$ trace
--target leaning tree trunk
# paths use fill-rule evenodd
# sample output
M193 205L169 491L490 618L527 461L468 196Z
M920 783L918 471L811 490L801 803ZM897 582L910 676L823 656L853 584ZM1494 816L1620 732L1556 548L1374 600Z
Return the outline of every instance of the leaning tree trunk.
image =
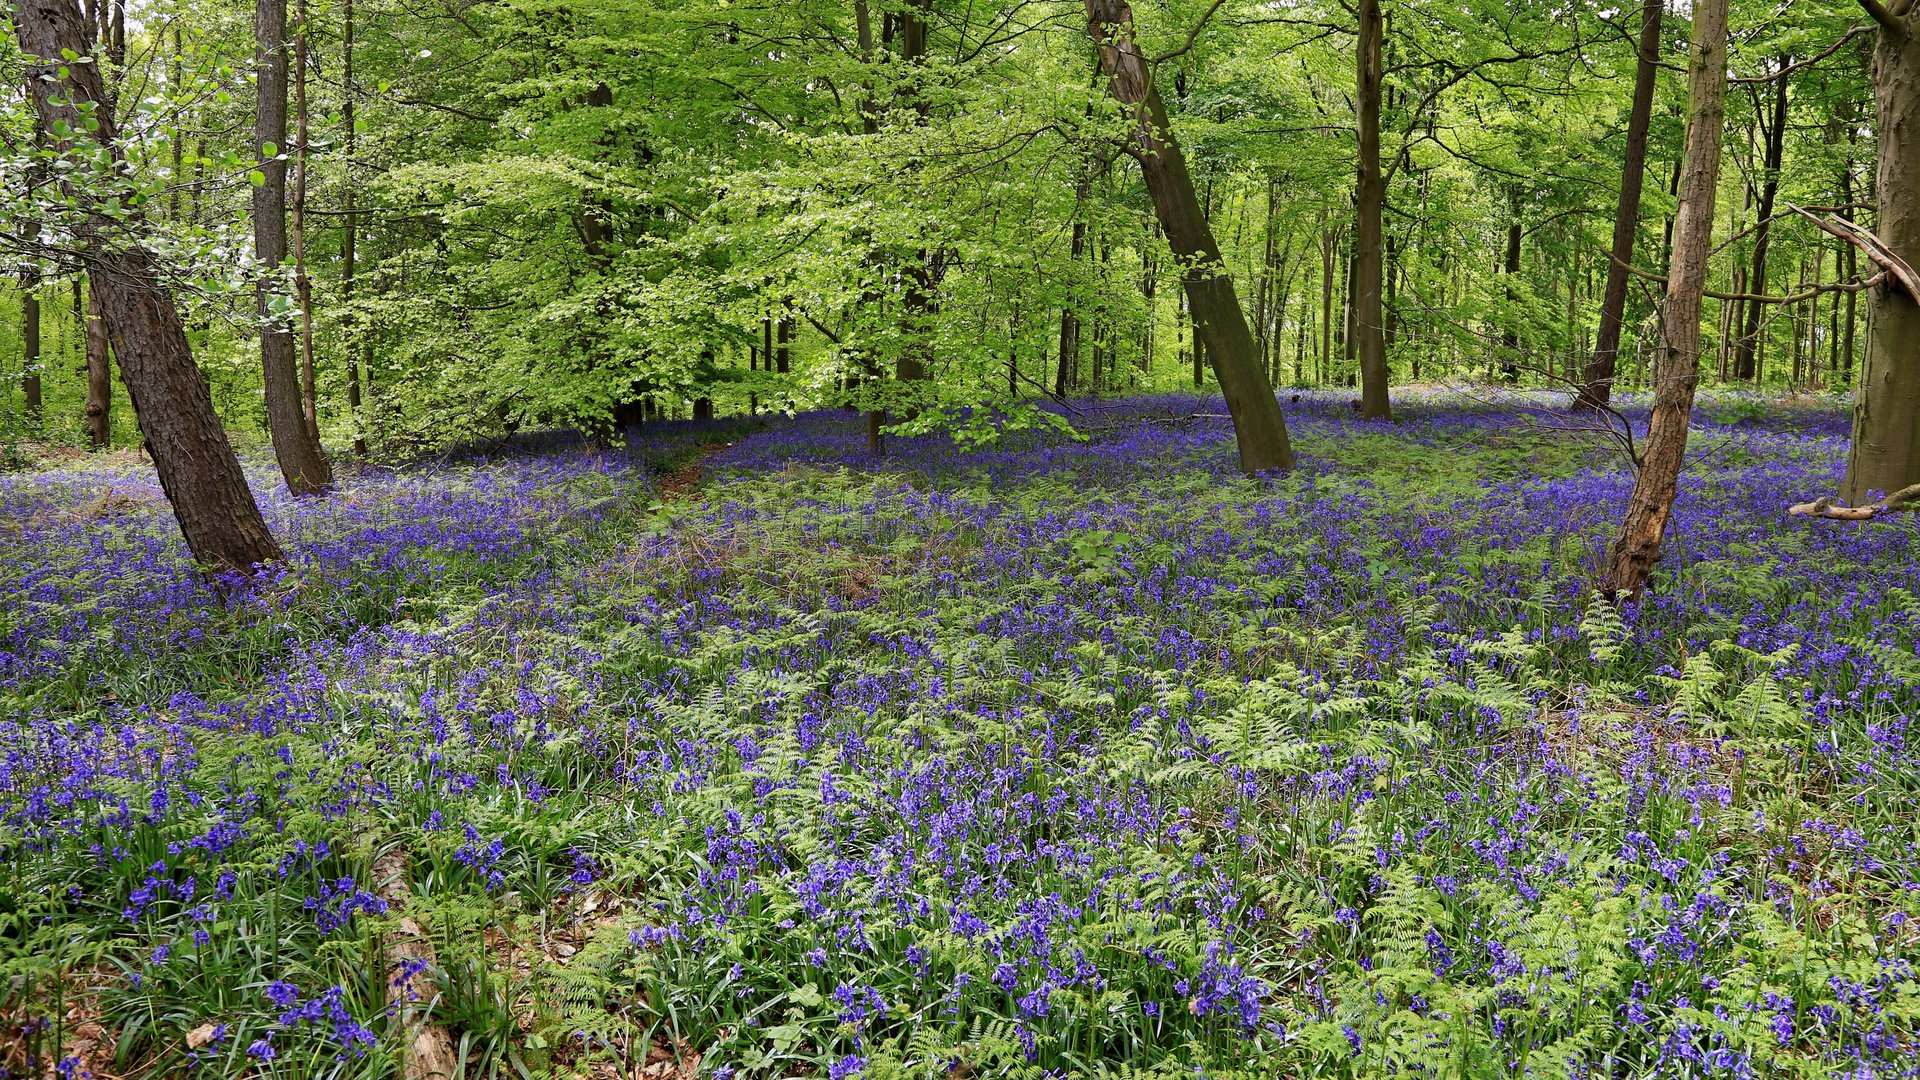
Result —
M1855 506L1870 501L1870 492L1894 492L1920 481L1920 300L1890 280L1870 293L1866 359L1857 395L1849 463L1842 496ZM1878 136L1877 197L1877 236L1893 254L1911 266L1920 266L1920 17L1916 17L1914 0L1902 0L1874 12L1882 24L1874 60Z
M1233 419L1242 470L1248 473L1293 467L1294 458L1285 423L1220 253L1198 200L1183 156L1173 134L1148 61L1133 38L1133 16L1126 0L1086 0L1087 23L1116 98L1129 110L1134 126L1135 150L1161 227L1180 262L1198 345L1203 343Z
M1644 0L1634 94L1628 124L1626 149L1610 254L1610 259L1595 346L1584 371L1582 386L1572 406L1577 411L1599 409L1610 402L1622 332L1631 265L1638 226L1653 98L1658 76L1660 40L1665 0Z
M264 393L269 430L278 462L290 493L303 496L324 493L332 484L331 470L319 444L308 429L295 357L294 338L278 308L285 305L279 287L279 272L287 257L286 186L286 145L288 72L285 0L256 0L256 106L255 140L263 181L252 190L252 212L256 255L262 276L256 291L256 314L260 322Z
M1661 557L1661 546L1676 496L1699 374L1700 319L1709 262L1725 112L1728 0L1696 0L1693 12L1693 45L1690 63L1689 125L1661 340L1654 361L1655 396L1651 421L1635 484L1620 532L1612 547L1602 592L1610 598L1637 595L1646 585L1652 569Z
M1383 219L1387 187L1380 159L1380 118L1382 102L1384 21L1379 0L1360 0L1358 13L1357 82L1358 173L1355 198L1356 218L1354 261L1354 330L1361 385L1361 417L1371 419L1391 419L1383 296Z
M83 235L89 274L149 452L191 552L204 567L239 573L283 557L263 520L219 420L169 294L160 285L149 254L127 233L127 217L93 213ZM77 103L92 105L97 128L87 137L119 159L113 112L108 109L97 63L66 63L61 57L91 54L75 0L22 0L13 12L21 50L28 57L45 58L31 65L29 83L42 133L82 131Z

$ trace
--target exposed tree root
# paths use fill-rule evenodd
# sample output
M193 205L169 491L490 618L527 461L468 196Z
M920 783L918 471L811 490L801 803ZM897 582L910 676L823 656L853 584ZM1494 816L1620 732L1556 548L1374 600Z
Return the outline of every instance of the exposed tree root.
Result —
M420 923L404 913L411 895L407 883L408 850L400 845L377 860L374 870L378 893L401 918L398 930L387 935L384 945L389 961L388 970L398 972L393 983L403 1024L402 1044L404 1056L403 1073L405 1080L451 1080L460 1070L454 1043L447 1029L431 1019L430 1001L411 1007L416 981L431 984L425 973L436 965L434 951Z
M1920 484L1915 484L1894 492L1879 502L1857 507L1835 505L1832 499L1824 497L1815 501L1792 506L1789 510L1790 515L1853 521L1871 520L1883 514L1901 511L1920 510Z

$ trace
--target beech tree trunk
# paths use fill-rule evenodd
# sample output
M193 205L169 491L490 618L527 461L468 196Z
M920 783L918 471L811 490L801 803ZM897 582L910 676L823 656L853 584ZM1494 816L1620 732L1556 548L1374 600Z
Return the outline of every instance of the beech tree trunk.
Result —
M1380 159L1380 118L1382 102L1384 21L1379 0L1358 0L1357 84L1358 170L1355 199L1356 220L1353 274L1354 311L1353 326L1361 386L1360 413L1366 419L1391 419L1383 298L1383 219L1387 187Z
M260 322L264 393L269 431L280 468L290 493L301 496L325 493L332 485L331 470L319 444L309 432L303 407L293 337L282 315L273 311L281 299L277 273L287 258L286 196L287 192L286 144L288 72L285 0L255 0L256 59L256 107L254 139L264 181L252 190L252 212L256 257L264 274L256 289L256 314Z
M1866 357L1857 393L1849 463L1842 496L1852 505L1867 503L1872 492L1892 493L1920 481L1920 301L1890 281L1870 292ZM1920 266L1920 17L1916 17L1914 0L1898 0L1875 14L1883 19L1874 56L1878 143L1877 186L1877 235L1892 253L1911 266Z
M1629 118L1621 185L1611 246L1611 253L1594 349L1587 363L1573 407L1575 411L1594 410L1610 402L1622 330L1644 180L1652 104L1658 77L1660 43L1665 0L1644 0L1634 92Z
M84 313L84 349L87 384L85 414L90 446L97 450L110 448L111 444L112 376L108 329L103 319L99 283L89 277Z
M1284 419L1216 243L1196 195L1186 163L1173 134L1148 61L1133 38L1133 15L1126 0L1086 0L1087 23L1116 98L1133 113L1135 150L1163 232L1179 260L1199 347L1203 343L1234 423L1241 467L1248 474L1270 469L1291 469L1295 461Z
M1637 477L1619 536L1612 546L1602 592L1610 599L1639 595L1661 555L1664 536L1676 497L1699 375L1700 322L1711 249L1725 110L1728 0L1696 0L1693 9L1693 45L1690 59L1689 124L1661 339L1654 361L1655 401Z
M1756 121L1761 125L1764 142L1761 183L1759 187L1754 250L1746 290L1757 295L1765 295L1772 219L1777 198L1784 153L1785 128L1788 117L1788 80L1783 76L1774 81L1770 117L1756 108ZM1742 381L1754 381L1759 375L1758 359L1766 305L1756 301L1746 303L1745 320L1734 358L1732 377ZM1781 57L1782 69L1790 65L1791 57Z
M82 237L90 278L146 443L190 551L201 565L221 571L242 572L283 557L259 511L217 415L170 296L160 285L149 255L126 230L129 226L96 212ZM58 123L70 132L82 129L76 103L104 104L107 100L97 63L64 63L63 54L91 55L81 13L74 0L21 0L13 15L22 52L30 59L29 84L41 131L49 137ZM90 135L119 159L113 112L101 107L93 113L100 126Z

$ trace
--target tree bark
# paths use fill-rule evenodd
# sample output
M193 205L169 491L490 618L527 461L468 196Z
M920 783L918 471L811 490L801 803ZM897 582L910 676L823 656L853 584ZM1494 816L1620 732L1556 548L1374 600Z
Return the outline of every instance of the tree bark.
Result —
M355 0L343 0L342 93L343 162L347 180L343 192L343 232L341 254L341 304L348 312L345 341L348 407L353 426L352 453L365 458L367 451L362 403L361 355L364 343L357 319L351 311L356 279L359 229L353 169L355 157L355 90L353 78Z
M108 330L103 320L99 283L89 277L84 313L84 347L87 381L85 414L90 446L97 451L111 447L112 374Z
M1179 261L1198 340L1204 344L1235 427L1241 468L1248 473L1293 468L1294 455L1283 418L1216 243L1197 198L1181 150L1175 140L1148 61L1133 38L1133 15L1126 0L1086 0L1087 23L1116 98L1128 111L1134 127L1135 150L1162 229Z
M1334 281L1337 259L1337 231L1323 228L1321 234L1322 285L1320 303L1320 334L1318 344L1318 368L1315 381L1322 384L1329 380L1332 367Z
M89 272L148 449L190 551L203 567L240 573L283 556L263 520L220 422L170 296L161 288L149 254L104 213L94 213L83 235ZM74 0L22 0L13 14L22 52L31 59L29 84L42 133L51 133L59 123L71 132L82 129L76 103L105 104L106 98L97 64L64 63L63 54L89 55L82 16ZM120 159L112 110L99 108L93 114L100 124L91 137Z
M1354 309L1353 326L1361 386L1360 413L1366 419L1391 419L1383 301L1383 218L1386 199L1386 182L1380 159L1380 129L1382 101L1384 20L1380 0L1358 0L1357 84L1358 172L1355 197L1356 213L1354 261Z
M1503 381L1516 382L1519 376L1519 362L1520 338L1515 320L1514 303L1518 299L1514 280L1520 270L1522 236L1523 231L1519 215L1521 199L1518 186L1509 186L1509 219L1506 231L1506 242L1502 266L1504 282L1503 295L1505 302L1504 318L1506 327L1501 336L1502 352L1500 373Z
M1635 87L1629 117L1621 184L1612 240L1610 260L1594 349L1583 372L1582 385L1572 406L1575 411L1596 410L1610 402L1621 336L1644 179L1652 104L1658 76L1664 0L1644 0L1638 48Z
M307 270L305 244L305 218L307 198L309 118L307 97L308 45L308 13L306 0L297 0L298 28L295 35L294 86L296 136L291 225L296 291L300 315L300 353L303 414L309 437L317 446L319 442L311 283Z
M1872 290L1869 297L1866 358L1857 392L1851 447L1843 497L1855 505L1868 501L1872 492L1893 492L1920 481L1920 301L1890 281ZM1876 187L1877 237L1897 256L1910 265L1920 265L1920 17L1915 17L1913 0L1897 0L1885 14L1874 56L1874 79L1879 142Z
M21 277L23 329L22 378L21 383L24 400L25 418L30 426L37 427L43 419L41 316L41 308L38 293L41 277L37 266L33 266Z
M1078 366L1081 338L1081 323L1077 311L1080 296L1077 292L1070 295L1061 308L1058 359L1055 375L1055 396L1065 397L1078 390ZM1086 204L1091 195L1090 165L1083 160L1078 166L1080 172L1075 185L1074 216L1070 237L1070 264L1076 277L1082 270L1087 239Z
M1756 295L1765 295L1772 226L1771 221L1777 199L1784 153L1785 130L1788 117L1788 81L1784 74L1772 83L1774 89L1770 117L1756 109L1757 122L1761 124L1764 145L1761 183L1758 194L1755 240L1751 270L1745 290ZM1759 373L1758 359L1766 305L1751 301L1746 304L1744 324L1734 358L1732 377L1741 381L1754 381ZM1781 57L1782 70L1791 63L1791 57Z
M1728 0L1696 0L1693 10L1693 45L1690 59L1689 120L1685 157L1661 340L1654 362L1655 398L1645 448L1621 530L1611 550L1602 592L1611 599L1640 594L1661 554L1663 540L1676 497L1699 374L1700 319L1710 257L1725 110Z
M286 148L288 69L285 0L255 0L256 59L256 109L254 139L264 181L252 190L252 212L256 255L262 276L256 290L256 314L260 324L264 392L269 429L276 457L290 493L301 496L325 493L332 485L331 470L318 442L309 432L302 403L293 336L277 311L279 271L287 256L286 200L287 188Z

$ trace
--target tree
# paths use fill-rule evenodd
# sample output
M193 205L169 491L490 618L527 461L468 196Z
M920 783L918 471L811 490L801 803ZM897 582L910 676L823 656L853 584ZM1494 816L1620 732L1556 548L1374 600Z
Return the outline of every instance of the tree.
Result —
M133 232L140 224L111 189L104 196L86 191L88 162L105 157L104 182L124 170L113 114L75 0L21 0L12 13L21 50L29 59L30 93L49 155L68 156L64 191L86 207L76 236L147 446L190 551L203 566L226 572L243 572L283 557L260 513L216 413L171 298L159 282L153 258Z
M29 425L36 426L42 421L43 402L42 398L41 311L38 293L41 279L36 264L22 275L22 389L26 419Z
M1768 108L1760 108L1759 90L1754 90L1755 118L1764 147L1756 213L1755 238L1747 291L1757 295L1765 294L1774 213L1780 186L1786 138L1789 98L1788 70L1791 66L1791 57L1781 57L1779 71L1771 83L1772 94ZM1745 324L1738 341L1732 372L1734 379L1752 382L1758 375L1761 338L1765 322L1765 304L1758 300L1747 300Z
M1843 499L1856 505L1869 501L1873 492L1892 493L1920 481L1920 298L1889 274L1889 280L1872 292L1869 304L1867 356L1858 392ZM1877 170L1877 238L1882 262L1897 260L1911 268L1920 263L1920 23L1914 0L1860 0L1879 27L1873 65L1879 148Z
M90 446L94 449L108 449L111 445L111 399L112 385L109 331L104 319L99 286L90 279L83 308L78 301L80 286L76 279L76 316L84 322L84 347L87 395L84 411Z
M1634 89L1628 124L1619 198L1615 216L1609 264L1594 348L1583 374L1582 384L1573 406L1576 411L1597 409L1609 404L1624 320L1625 305L1638 225L1654 93L1658 76L1660 42L1665 0L1646 0L1643 4Z
M292 331L286 325L286 299L280 286L281 269L288 256L286 208L287 184L286 142L288 77L286 0L255 0L256 74L255 148L260 158L252 198L255 253L261 275L256 290L256 315L260 323L260 345L267 419L276 457L290 493L303 496L324 493L333 485L330 465L306 421Z
M1133 142L1131 152L1139 164L1161 228L1180 264L1198 346L1203 342L1233 420L1243 472L1293 468L1294 455L1282 415L1221 254L1197 195L1153 77L1153 68L1135 40L1133 15L1126 0L1085 0L1088 25L1115 97L1128 113Z
M1602 591L1609 598L1639 595L1661 555L1662 544L1677 492L1699 373L1701 312L1708 273L1725 114L1728 0L1696 0L1693 9L1688 132L1661 337L1654 361L1655 397L1645 447L1621 530L1611 549Z
M1380 0L1359 0L1358 19L1356 112L1358 139L1358 174L1355 191L1354 304L1353 326L1361 381L1361 416L1370 419L1389 419L1391 415L1383 301L1384 252L1383 219L1386 200L1386 180L1380 157L1380 118L1382 102L1384 21Z

